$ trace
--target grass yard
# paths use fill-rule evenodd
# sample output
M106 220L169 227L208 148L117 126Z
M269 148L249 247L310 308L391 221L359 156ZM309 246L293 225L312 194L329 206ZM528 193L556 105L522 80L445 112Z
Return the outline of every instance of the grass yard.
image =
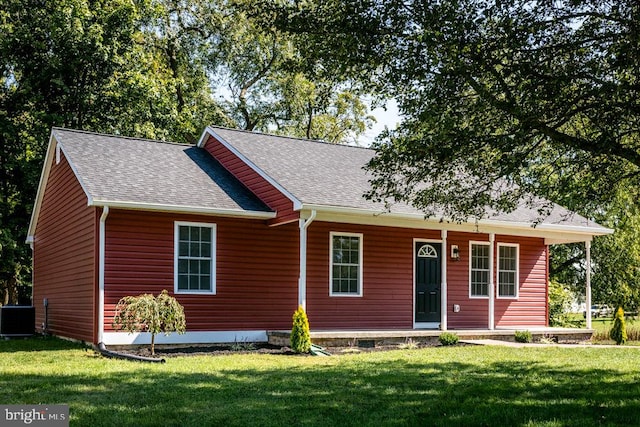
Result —
M226 356L200 356L168 358L166 364L149 364L104 358L79 345L53 339L0 341L0 404L70 404L71 425L86 426L174 426L319 425L327 426L340 425L509 425L540 426L640 425L640 348L533 348L483 347L479 346L441 347L325 357L242 354Z

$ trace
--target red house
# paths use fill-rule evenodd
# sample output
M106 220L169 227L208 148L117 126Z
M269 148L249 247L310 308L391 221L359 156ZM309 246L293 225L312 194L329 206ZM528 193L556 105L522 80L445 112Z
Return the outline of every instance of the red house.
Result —
M292 313L299 304L305 305L313 330L467 329L530 328L547 326L548 245L590 241L595 236L612 232L557 205L549 217L535 226L538 210L522 206L513 213L471 223L457 224L426 218L411 206L395 205L390 209L361 197L368 188L368 174L362 168L374 154L374 150L214 127L206 128L197 146L184 145L53 128L27 240L33 248L33 291L37 328L49 333L94 343L121 344L149 342L148 334L129 334L112 329L113 310L120 297L169 290L185 308L188 332L184 335L158 336L158 342L177 343L232 342L236 340L265 341L269 330L290 330Z

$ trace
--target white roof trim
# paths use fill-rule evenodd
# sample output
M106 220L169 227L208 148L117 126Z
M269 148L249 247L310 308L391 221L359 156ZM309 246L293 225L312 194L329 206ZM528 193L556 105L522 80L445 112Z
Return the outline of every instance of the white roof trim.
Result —
M36 197L27 234L26 243L33 243L38 220L46 187L51 169L54 159L58 156L59 150L64 154L65 158L70 166L75 177L80 184L88 200L88 205L91 205L92 199L80 177L75 166L65 152L64 147L58 140L56 136L56 129L53 128L50 135L50 139L45 157L43 169L41 174Z
M410 213L394 213L356 208L341 207L321 205L304 204L301 210L307 211L316 210L318 214L317 220L368 224L386 226L432 229L479 233L491 233L507 235L526 236L545 238L546 244L579 242L590 241L593 236L612 234L613 230L602 227L593 227L567 226L559 224L540 224L534 227L530 223L489 220L481 220L477 222L456 223L452 222L443 222L436 218L426 218L422 215ZM305 213L301 212L301 217L305 218Z
M162 212L182 213L212 215L217 215L229 217L235 217L259 219L272 219L276 217L276 212L249 211L230 209L208 208L197 206L160 204L139 202L102 200L98 199L94 199L90 201L89 206L95 206L102 207L107 206L111 208L130 210L138 210Z
M302 209L302 202L255 164L252 162L232 145L219 135L212 128L208 126L203 133L196 147L203 148L208 138L205 135L209 135L217 140L228 149L242 161L279 191L293 203L293 209L298 210Z

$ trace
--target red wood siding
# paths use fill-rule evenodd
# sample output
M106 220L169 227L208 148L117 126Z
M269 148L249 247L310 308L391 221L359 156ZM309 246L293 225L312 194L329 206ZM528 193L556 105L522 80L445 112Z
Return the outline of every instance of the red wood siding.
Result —
M307 311L312 329L389 329L398 328L409 329L413 328L413 238L439 239L440 231L420 230L313 222L309 228L307 284ZM329 296L329 274L330 234L332 232L363 233L363 297Z
M293 221L299 219L299 213L293 210L293 202L239 158L225 146L211 136L203 147L226 168L231 173L259 198L273 210L277 212L277 217L271 221L272 225L284 223Z
M452 261L449 257L448 262L447 284L448 286L448 328L452 329L483 328L488 328L488 298L469 298L469 275L470 241L489 242L489 236L485 234L463 233L452 232L448 234L447 245L458 245L460 257L458 261ZM453 309L454 304L460 305L460 312L454 314Z
M297 306L298 254L298 224L288 224L278 227L270 227L263 221L125 211L113 209L108 217L106 227L105 306L105 331L111 331L114 306L122 296L146 293L157 294L166 288L172 295L174 288L174 221L186 221L216 224L216 295L174 295L185 308L188 331L202 331L291 329L291 317Z
M86 341L94 342L96 324L94 306L96 291L96 238L97 220L95 208L87 207L87 198L71 169L65 157L61 154L61 163L52 165L42 203L35 234L33 258L33 301L36 308L36 327L40 331L45 320L43 299L48 298L48 332L57 335Z
M547 324L547 273L546 267L547 263L547 251L543 239L527 238L516 238L505 236L497 236L496 243L519 243L519 293L517 299L509 299L497 298L495 304L495 318L496 326L501 327L519 326L523 325L543 327ZM496 260L498 252L496 246Z
M371 329L412 328L414 316L414 240L440 240L440 231L421 230L314 222L309 229L307 285L307 310L312 329ZM496 243L520 243L519 296L518 300L495 299L495 316L496 326L544 326L546 322L546 248L542 239L496 236ZM447 256L448 286L448 325L450 329L479 328L484 329L488 328L488 299L469 298L469 241L488 241L488 235L450 232L447 241L447 248L442 251ZM330 234L332 232L363 233L363 297L329 296L329 274ZM459 245L460 261L454 261L449 258L451 244ZM461 310L457 313L453 312L453 304L460 304Z
M509 236L496 235L494 251L495 256L494 271L494 282L496 284L498 247L498 243L519 243L519 294L517 299L497 298L497 289L496 295L494 316L496 327L527 326L547 326L547 249L542 238L517 238ZM489 242L489 238L487 234L449 233L448 244L459 245L460 261L448 261L448 327L452 329L479 328L488 328L488 298L469 298L469 264L470 250L469 241ZM460 305L460 312L454 313L452 309L454 304Z

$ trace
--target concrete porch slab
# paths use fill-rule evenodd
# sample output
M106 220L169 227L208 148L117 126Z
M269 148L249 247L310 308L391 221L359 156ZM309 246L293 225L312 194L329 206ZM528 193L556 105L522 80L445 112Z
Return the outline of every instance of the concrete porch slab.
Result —
M409 340L425 344L438 344L440 334L446 331L434 330L313 330L311 334L311 339L314 344L331 347L372 347L401 344ZM527 330L531 332L534 343L544 337L560 343L565 342L575 342L588 341L592 336L594 329L542 328L530 328L522 327L511 329L481 330L451 330L445 332L456 333L460 340L496 340L508 342L515 342L515 330L523 331ZM267 331L268 342L274 345L289 346L290 331Z

